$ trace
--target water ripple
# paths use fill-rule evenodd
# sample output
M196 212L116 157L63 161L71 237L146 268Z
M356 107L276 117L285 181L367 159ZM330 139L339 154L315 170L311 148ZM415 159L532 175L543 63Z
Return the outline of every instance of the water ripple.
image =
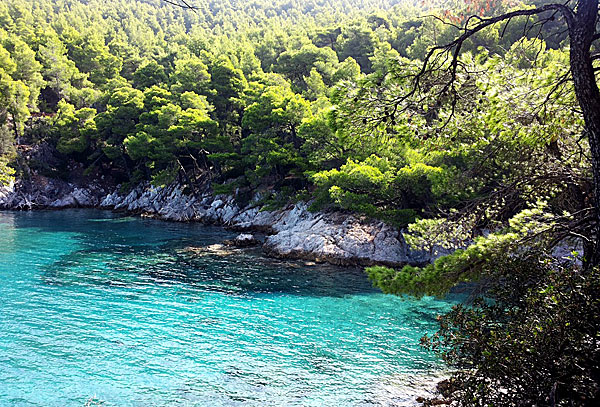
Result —
M108 406L331 406L392 406L413 405L416 394L423 392L423 383L442 367L438 361L418 347L419 337L435 328L435 316L448 309L450 302L426 298L419 301L386 296L373 289L361 270L265 259L254 251L189 250L190 246L211 248L232 235L221 229L192 224L175 224L128 217L123 219L106 211L74 211L0 214L0 406L80 406L84 404Z

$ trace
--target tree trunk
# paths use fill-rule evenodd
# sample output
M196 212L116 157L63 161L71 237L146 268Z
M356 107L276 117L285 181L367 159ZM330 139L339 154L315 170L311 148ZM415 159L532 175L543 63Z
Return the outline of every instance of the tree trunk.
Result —
M20 144L19 135L18 130L17 121L14 115L11 115L12 119L13 129L15 140L15 144Z
M589 245L588 253L584 253L585 262L588 267L600 266L600 206L600 92L597 85L590 51L595 32L598 9L598 0L581 0L578 5L577 12L569 28L570 46L570 65L574 83L575 94L582 111L585 124L585 130L590 144L593 178L596 230L593 244Z
M198 199L198 195L195 188L194 183L190 178L187 172L179 159L177 159L177 163L178 163L180 167L180 172L184 174L183 175L185 179L192 191L192 195Z

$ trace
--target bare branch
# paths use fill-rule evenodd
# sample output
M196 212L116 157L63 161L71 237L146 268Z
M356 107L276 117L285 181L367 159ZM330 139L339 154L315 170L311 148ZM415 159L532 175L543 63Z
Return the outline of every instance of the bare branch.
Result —
M561 14L570 28L573 24L574 18L573 11L564 4L552 3L537 8L517 10L493 17L470 16L461 27L444 21L436 16L430 16L447 24L461 30L462 34L453 41L447 44L434 46L429 49L418 71L411 75L412 84L406 93L396 98L392 102L398 105L403 104L420 91L423 79L427 75L440 69L449 62L449 76L438 95L442 97L446 96L454 87L457 77L458 69L463 67L459 61L461 50L465 41L486 28L498 23L506 21L503 32L513 18L521 16L531 17L549 12L553 12L550 16L529 27L529 31L538 25L541 29L546 22L553 20L556 14ZM452 97L457 98L456 92L452 92ZM394 111L405 111L405 107ZM452 106L454 112L455 101ZM527 32L527 23L525 28Z
M432 18L439 21L445 25L447 25L455 28L459 30L462 30L462 27L453 23L449 22L442 18L436 15L430 14L428 15L424 15L419 18Z
M505 33L512 19L513 18L509 18L506 22L500 36L500 38L504 38Z
M195 13L198 8L195 6L188 3L188 1L184 0L177 0L179 1L171 0L161 0L167 3L185 9L193 10Z

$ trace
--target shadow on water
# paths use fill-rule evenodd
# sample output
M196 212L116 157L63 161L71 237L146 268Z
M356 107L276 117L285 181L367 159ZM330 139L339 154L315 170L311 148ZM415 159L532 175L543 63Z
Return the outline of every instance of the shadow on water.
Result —
M193 224L173 223L134 217L122 217L111 212L90 210L70 210L57 212L37 212L27 216L17 216L15 223L21 230L29 228L44 232L67 232L76 244L76 249L60 256L58 260L40 267L43 281L52 285L79 285L139 288L155 285L185 284L199 290L249 295L278 293L305 296L323 296L340 297L346 295L376 292L362 270L354 268L343 268L324 264L308 265L304 262L279 260L264 257L259 249L229 249L219 245L224 239L231 238L233 234L221 228ZM191 246L202 250L189 250Z

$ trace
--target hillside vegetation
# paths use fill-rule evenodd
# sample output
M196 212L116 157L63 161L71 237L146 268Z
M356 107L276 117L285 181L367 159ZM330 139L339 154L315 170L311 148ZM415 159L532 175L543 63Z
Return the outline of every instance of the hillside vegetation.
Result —
M455 382L466 406L470 397L492 403L550 403L550 393L581 406L598 395L598 324L566 309L597 308L598 273L583 271L594 249L595 222L590 148L572 82L565 79L570 69L568 39L559 19L549 15L520 16L482 30L462 43L458 70L447 87L449 70L427 71L414 83L432 46L451 42L461 33L460 24L469 13L487 16L548 2L478 1L465 2L381 0L197 1L195 12L157 0L5 0L0 3L0 185L37 174L68 179L70 168L82 166L89 178L110 180L125 190L146 181L163 186L176 180L188 186L210 183L215 193L233 194L243 203L260 191L265 208L282 206L296 200L311 201L313 209L346 210L408 229L405 237L413 247L434 252L443 248L454 252L425 267L369 268L368 273L377 286L390 294L442 295L461 281L484 281L485 301L468 309L461 308L442 320L442 330L429 344L462 369ZM536 354L546 348L558 352L540 375L515 382L503 380L527 366L535 370ZM60 162L26 161L17 152L26 145L50 149ZM556 323L574 326L558 343L550 309L557 308ZM578 372L566 366L587 354ZM514 335L517 344L497 342L503 334ZM442 68L449 62L440 52L434 61ZM567 249L567 255L551 255L557 246ZM497 370L480 368L493 359ZM536 309L545 320L531 319Z

